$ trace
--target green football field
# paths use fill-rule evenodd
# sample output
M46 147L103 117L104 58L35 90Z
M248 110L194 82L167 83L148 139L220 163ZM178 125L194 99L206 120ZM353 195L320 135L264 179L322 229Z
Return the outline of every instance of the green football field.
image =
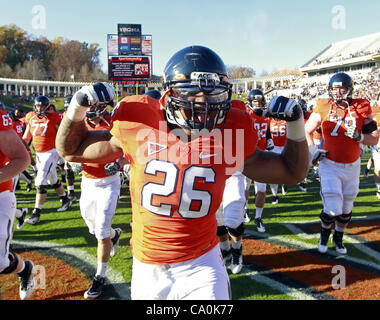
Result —
M362 297L359 284L362 276L364 281L375 281L375 287L379 285L380 264L379 243L380 200L376 196L376 191L372 171L368 178L360 177L360 192L355 203L353 224L364 223L365 227L355 234L348 231L348 235L344 240L349 253L348 257L338 257L332 245L327 257L323 257L315 250L318 241L319 215L322 208L319 192L319 183L309 176L310 182L306 184L308 191L300 191L298 186L289 186L288 194L283 196L279 187L279 204L271 205L272 196L268 185L267 197L263 215L263 219L267 232L263 234L258 233L252 221L246 225L244 245L244 268L240 274L234 276L229 270L233 299L237 300L350 299L349 291L356 290L356 297ZM96 269L96 255L97 241L89 232L79 212L79 202L75 202L67 212L57 212L60 203L54 190L48 190L48 197L42 212L40 224L34 225L26 225L21 231L14 229L14 248L21 247L31 251L35 249L42 253L51 254L63 259L81 270L90 280ZM113 225L122 229L119 253L110 259L109 267L122 277L128 291L131 278L131 266L132 262L129 242L131 235L131 203L129 193L129 189L126 185L122 190ZM359 279L352 283L347 283L346 291L333 291L328 283L333 276L329 267L335 264L342 264ZM28 207L30 213L34 206L35 190L26 193L26 184L21 180L21 189L16 192L18 207ZM255 211L253 188L249 202L251 218ZM323 271L328 272L326 282L314 280ZM80 197L80 176L76 176L76 195ZM362 173L369 156L367 153L362 160ZM75 253L65 253L59 248L75 249ZM102 299L116 299L110 294L105 294ZM65 259L71 255L74 259ZM112 280L108 281L112 287Z

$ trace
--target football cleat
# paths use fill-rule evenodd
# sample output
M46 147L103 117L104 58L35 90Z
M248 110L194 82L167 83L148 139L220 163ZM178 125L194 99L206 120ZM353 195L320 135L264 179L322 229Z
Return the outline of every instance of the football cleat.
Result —
M279 200L278 196L273 196L272 199L272 204L276 205L277 203L278 205Z
M21 210L22 214L21 217L17 218L18 222L17 223L17 227L16 225L17 230L21 230L24 227L25 223L25 219L26 215L28 212L28 208L22 208Z
M304 192L308 190L307 189L304 182L301 182L299 185L299 189Z
M20 282L19 293L21 300L24 300L30 297L34 290L34 278L33 271L34 265L32 261L30 260L26 260L25 263L25 267L23 271L22 272L23 275L18 274L19 276Z
M87 299L95 299L99 297L103 292L104 282L105 284L105 278L98 275L94 277L93 282L89 289L84 293L84 298Z
M251 220L249 216L249 211L250 210L246 209L244 215L244 223L249 223Z
M380 200L380 191L377 191L377 196Z
M67 197L63 200L61 200L62 202L62 206L56 210L59 212L63 212L68 210L71 206L72 205L72 201Z
M339 254L347 254L347 250L344 246L342 241L343 239L343 232L339 232L335 230L335 231L332 238L332 243L335 244L336 250Z
M226 266L230 264L232 259L232 253L231 248L228 250L224 250L222 249L221 251L224 264Z
M231 248L232 256L232 262L230 267L231 271L234 274L239 274L243 266L242 247L241 247L238 249Z
M118 251L119 247L119 242L122 231L120 228L116 228L115 230L115 234L114 238L111 239L112 245L110 253L111 258L112 257L114 257Z
M262 222L262 219L260 218L256 218L255 220L255 224L257 228L257 229L260 233L264 233L266 230Z
M38 209L34 209L32 212L32 215L31 213L30 217L24 222L32 225L38 224L36 223L40 222L40 212L39 214Z
M318 251L321 253L326 253L328 249L328 241L331 233L331 229L326 229L322 227L321 226L320 239L318 243Z
M288 186L286 185L282 185L282 194L285 196L287 194L288 190Z

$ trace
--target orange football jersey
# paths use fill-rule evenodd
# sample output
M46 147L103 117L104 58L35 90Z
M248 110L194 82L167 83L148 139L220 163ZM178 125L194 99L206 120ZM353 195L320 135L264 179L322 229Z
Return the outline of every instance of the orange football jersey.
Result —
M55 142L57 131L56 125L59 125L62 120L62 114L58 112L50 113L43 117L39 117L33 112L29 112L26 116L26 123L29 127L30 133L32 134L33 144L35 151L40 153L48 151L55 148Z
M24 132L25 126L25 124L19 120L13 120L13 128L20 137L22 137Z
M266 150L267 138L267 133L269 129L270 131L270 126L271 118L256 115L252 109L248 108L247 109L248 113L252 118L254 122L254 127L258 134L258 142L257 147L262 150L264 151Z
M13 124L11 119L8 114L8 113L1 109L0 110L0 131L5 131L13 129ZM0 184L0 192L3 192L9 190L9 191L13 191L13 184L11 179ZM0 150L0 168L3 168L9 160Z
M364 121L371 113L371 109L369 101L362 99L353 99L350 108L332 107L332 102L328 99L317 100L316 106L313 111L321 115L322 123L321 121L322 135L324 140L323 149L328 150L326 157L331 160L341 163L351 163L357 160L360 156L360 143L346 136L347 125L354 125L358 130L361 133Z
M86 178L95 179L100 179L108 176L105 174L104 167L106 163L101 164L99 163L84 163L82 164L83 168L82 173ZM110 115L105 115L103 120L101 120L99 124L95 126L94 126L87 121L87 117L85 120L86 125L89 131L90 130L109 130L110 128L111 123L111 119Z
M271 119L270 125L270 129L274 145L280 147L285 146L286 142L287 134L287 125L285 120L281 120Z
M132 206L132 219L133 223L131 243L133 254L139 261L154 264L171 264L195 258L207 252L217 245L219 241L216 233L217 227L215 213L221 203L226 179L242 165L245 158L254 152L257 141L257 135L253 128L252 119L238 107L231 107L224 129L212 131L189 142L182 129L169 130L161 102L146 96L130 96L123 99L114 110L112 118L113 124L111 132L119 141L131 165L130 187Z

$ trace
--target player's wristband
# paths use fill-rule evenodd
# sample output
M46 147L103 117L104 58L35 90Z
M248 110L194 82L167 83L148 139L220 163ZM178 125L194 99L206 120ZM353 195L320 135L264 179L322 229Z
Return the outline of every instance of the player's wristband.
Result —
M79 101L83 101L83 93L79 92L77 92L73 97L68 108L66 112L66 116L72 121L77 122L82 121L85 117L88 110L88 108L80 105Z
M299 119L295 121L291 121L287 122L287 139L297 142L300 142L305 140L306 138L304 122L304 118L302 114L301 115Z

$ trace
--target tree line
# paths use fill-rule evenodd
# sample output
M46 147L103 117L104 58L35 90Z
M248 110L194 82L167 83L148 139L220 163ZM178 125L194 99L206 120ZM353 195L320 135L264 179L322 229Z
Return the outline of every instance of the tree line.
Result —
M97 43L89 43L70 40L63 37L58 37L51 41L45 37L35 37L12 23L11 25L0 26L0 77L11 78L37 80L72 81L107 81L107 76L101 69L101 65L99 57L101 49Z
M107 81L108 77L102 70L99 56L101 49L97 43L91 43L81 42L60 37L50 40L42 36L36 37L14 24L0 26L0 77L7 78L38 80L71 81ZM255 77L256 73L253 68L244 66L227 66L229 79L245 78Z

